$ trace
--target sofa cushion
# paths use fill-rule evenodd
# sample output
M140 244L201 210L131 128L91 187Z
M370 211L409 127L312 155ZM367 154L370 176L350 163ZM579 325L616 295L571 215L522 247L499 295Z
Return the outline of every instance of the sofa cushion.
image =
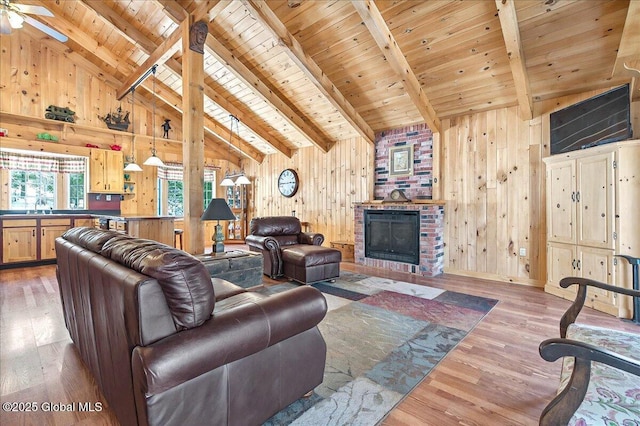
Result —
M301 225L298 218L291 216L273 216L269 217L252 218L250 225L250 234L261 236L270 236L274 237L282 235L296 235L301 233Z
M95 253L101 254L103 246L106 242L114 238L121 239L130 239L131 237L118 232L88 227L77 227L67 230L62 236L64 239L89 250Z
M200 325L210 318L215 302L214 288L211 283L211 279L204 265L195 257L178 249L150 240L130 238L126 239L112 239L106 242L102 249L102 255L111 259L125 266L156 279L160 285L178 330L194 328Z
M341 261L341 252L336 249L321 246L309 245L293 245L282 249L282 258L284 262L293 264L305 267L338 263Z

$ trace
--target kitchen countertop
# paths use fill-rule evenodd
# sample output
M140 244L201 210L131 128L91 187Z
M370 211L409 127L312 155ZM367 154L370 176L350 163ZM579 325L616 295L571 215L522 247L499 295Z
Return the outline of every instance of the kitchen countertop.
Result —
M36 214L1 214L0 219L30 219L63 218L71 217L86 218L103 218L111 220L131 221L169 219L176 219L172 216L128 215L115 214L111 213L107 214L93 213L61 213L45 214L40 213Z

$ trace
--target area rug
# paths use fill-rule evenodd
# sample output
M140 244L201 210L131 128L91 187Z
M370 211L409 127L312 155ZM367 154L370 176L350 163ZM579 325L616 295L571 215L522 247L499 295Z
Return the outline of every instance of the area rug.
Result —
M323 384L316 387L312 396L298 400L265 422L266 426L297 425L374 425L380 422L482 319L496 305L497 300L474 296L430 287L343 271L335 283L323 282L312 285L325 294L330 311L318 326L327 344L327 358ZM294 283L283 283L259 289L262 293L273 294L298 286Z

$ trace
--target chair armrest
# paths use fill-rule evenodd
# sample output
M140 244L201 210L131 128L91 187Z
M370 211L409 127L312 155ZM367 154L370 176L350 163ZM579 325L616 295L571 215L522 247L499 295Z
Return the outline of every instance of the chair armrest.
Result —
M574 364L572 374L568 382L561 392L545 407L540 418L540 426L567 424L584 399L590 381L591 365L593 361L602 363L635 375L640 376L640 362L636 360L590 344L574 340L561 338L554 338L543 341L540 345L539 352L542 358L551 362L565 356L574 357Z
M568 356L602 363L629 373L640 376L640 361L617 353L613 351L580 341L563 338L554 338L543 341L540 345L539 350L541 357L547 361L552 362L560 358Z
M303 286L225 311L218 314L201 326L180 332L148 346L133 348L132 361L134 378L143 393L150 395L158 394L188 381L216 368L258 352L281 341L315 327L325 316L327 309L326 299L316 288Z
M587 289L589 287L594 287L613 292L634 297L640 297L640 291L614 286L587 278L577 277L568 277L561 279L559 285L564 288L567 288L572 285L576 284L579 286L574 301L564 314L560 322L560 337L566 337L567 330L570 324L574 323L583 306L586 299Z
M248 235L245 239L245 243L249 246L261 250L274 251L278 251L280 247L278 241L272 237L266 236Z
M299 234L298 235L298 242L301 244L307 244L321 246L324 241L324 235L319 233L304 232Z

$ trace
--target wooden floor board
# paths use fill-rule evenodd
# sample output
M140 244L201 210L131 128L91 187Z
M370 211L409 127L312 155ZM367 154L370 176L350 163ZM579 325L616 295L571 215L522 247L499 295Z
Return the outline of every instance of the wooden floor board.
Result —
M540 358L537 348L543 339L559 336L558 322L570 302L545 293L541 289L449 274L432 278L342 263L343 270L385 277L499 300L498 304L434 370L383 421L384 426L428 425L536 425L541 411L556 393L561 362L549 363ZM67 425L117 425L117 420L99 391L91 375L81 362L65 328L55 274L55 265L0 271L0 401L5 402L29 402L63 404L86 402L101 402L105 407L99 412L62 411L22 413L0 412L0 424ZM623 330L640 331L639 326L585 307L579 321ZM277 282L266 278L267 286Z

